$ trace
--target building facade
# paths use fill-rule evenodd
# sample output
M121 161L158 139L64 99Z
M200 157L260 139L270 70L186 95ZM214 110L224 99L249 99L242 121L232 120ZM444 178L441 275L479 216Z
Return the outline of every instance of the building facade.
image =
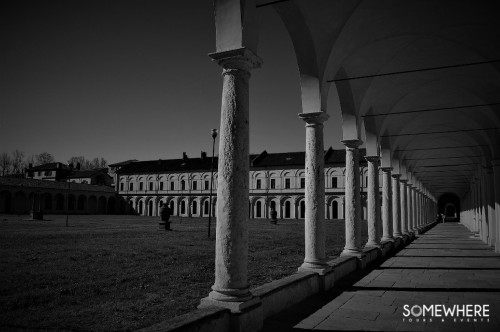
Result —
M202 153L200 158L188 158L186 154L180 159L133 162L123 166L117 171L117 192L127 203L126 213L135 213L147 216L158 216L161 205L165 203L171 208L174 216L189 217L209 217L210 206L211 158ZM305 212L305 173L304 168L305 152L275 153L271 154L265 151L257 155L250 155L250 172L249 177L250 197L249 202L250 218L269 218L271 210L276 210L279 219L303 219ZM345 151L330 149L324 154L325 162L324 174L325 178L325 219L344 219L344 197ZM361 161L360 181L363 206L365 207L367 179L366 162ZM215 216L215 210L217 186L217 158L214 158L214 177L212 192L212 215ZM363 218L366 214L366 208L364 208Z

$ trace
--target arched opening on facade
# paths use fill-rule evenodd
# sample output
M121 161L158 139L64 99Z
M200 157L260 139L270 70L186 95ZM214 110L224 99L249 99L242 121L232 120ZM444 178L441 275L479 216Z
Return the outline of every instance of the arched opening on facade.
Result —
M153 199L150 199L148 202L147 216L153 216L154 204Z
M441 196L438 201L438 209L439 213L444 214L448 221L457 220L455 221L460 221L460 199L455 194L451 193L446 193Z
M198 205L197 201L193 201L192 204L192 215L194 215L198 214Z
M75 210L76 206L76 199L74 195L70 194L69 196L68 194L68 210L71 211Z
M47 212L51 211L52 209L52 198L51 194L47 193L44 193L41 198L42 200L42 206L44 211Z
M299 218L305 218L305 201L303 200L301 200L299 204L300 208L300 213Z
M291 203L288 199L286 202L285 200L284 208L285 212L284 210L284 218L288 218L287 219L291 218Z
M262 218L262 204L260 200L256 202L256 218Z
M210 209L209 208L209 200L205 200L204 205L204 215L208 216L209 214Z
M85 203L86 197L84 195L80 195L78 198L77 205L77 209L80 211L84 211L85 209Z
M107 207L107 214L115 214L116 200L114 197L110 197L108 200Z
M172 215L176 215L175 205L174 200L171 200L169 203L169 205Z
M144 214L143 213L143 209L144 211L143 204L144 204L142 200L140 200L138 201L137 212L140 215Z
M65 206L65 200L63 195L61 194L56 194L55 197L55 208L57 211L61 211L64 210Z
M0 193L0 213L11 213L12 199L12 197L10 191L3 191L1 192Z
M27 198L25 193L20 191L14 194L13 205L13 213L18 214L23 214L27 212Z
M104 196L100 196L98 200L98 213L101 214L106 214L106 198Z
M339 219L339 205L337 201L335 199L332 203L332 219Z
M96 196L93 195L88 198L88 212L92 214L96 213L97 211L97 200Z
M180 206L181 204L180 209L180 215L183 215L183 217L186 213L186 201L184 200L182 200Z

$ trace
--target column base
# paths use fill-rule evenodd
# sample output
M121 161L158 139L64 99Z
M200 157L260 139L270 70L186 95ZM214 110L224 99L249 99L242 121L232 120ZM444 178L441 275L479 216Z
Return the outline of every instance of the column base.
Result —
M381 240L381 242L393 242L395 241L393 237L382 237Z
M404 235L402 233L393 233L393 238L400 238Z
M360 249L353 249L343 248L345 249L341 252L340 256L354 256L352 257L362 258L366 256L364 252Z
M382 248L382 246L380 242L379 243L375 242L368 242L365 244L365 248L380 248L378 249Z
M314 272L320 275L323 275L327 273L331 270L332 270L332 267L325 262L319 262L313 263L309 262L305 262L298 268L298 272Z
M229 309L233 313L240 313L254 306L261 305L261 301L259 297L253 297L253 296L249 299L245 301L223 301L214 299L209 296L201 299L198 308L214 307L220 307Z

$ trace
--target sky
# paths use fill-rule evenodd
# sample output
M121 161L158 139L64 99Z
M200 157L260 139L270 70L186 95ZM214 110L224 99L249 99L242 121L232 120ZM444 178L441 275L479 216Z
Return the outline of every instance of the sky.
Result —
M206 55L215 51L215 27L212 0L159 1L97 1L93 0L77 1L13 1L3 2L0 17L0 152L20 150L27 156L48 152L55 156L56 161L67 162L71 156L104 157L110 164L130 159L147 160L181 158L184 151L191 157L199 157L202 150L211 154L212 147L211 128L219 129L222 86L221 68ZM283 24L270 5L258 9L260 36L258 55L264 60L262 68L253 70L250 82L250 153L303 151L305 146L305 124L296 115L301 112L299 75L291 41ZM329 110L330 118L325 124L325 147L341 148L341 119L338 111Z

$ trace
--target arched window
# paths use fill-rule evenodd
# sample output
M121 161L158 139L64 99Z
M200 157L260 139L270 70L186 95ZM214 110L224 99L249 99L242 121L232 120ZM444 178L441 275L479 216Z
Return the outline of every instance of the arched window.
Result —
M186 185L185 180L181 180L181 190L186 190Z
M197 214L197 202L195 201L193 201L192 206L192 214Z
M186 208L186 202L183 200L181 203L181 214L185 214Z
M333 201L332 204L332 219L338 219L338 203L337 201Z
M290 201L286 201L285 204L285 218L290 218L291 216L291 205Z

